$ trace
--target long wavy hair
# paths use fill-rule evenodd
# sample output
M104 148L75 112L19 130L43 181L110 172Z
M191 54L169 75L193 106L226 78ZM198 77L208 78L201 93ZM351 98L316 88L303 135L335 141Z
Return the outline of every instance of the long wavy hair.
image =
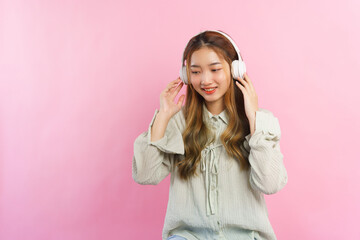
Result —
M213 135L210 130L203 121L203 107L204 99L194 88L191 83L190 72L190 64L186 64L187 74L189 81L187 87L185 107L183 112L185 117L186 125L185 129L182 134L184 143L185 153L185 158L177 163L179 175L181 179L187 180L196 174L196 170L201 160L201 151L209 144L215 140ZM246 135L250 133L250 128L248 120L245 113L243 95L240 89L235 85L233 80L231 79L229 89L224 96L224 102L229 118L228 125L220 137L221 141L225 148L228 154L239 162L241 168L247 170L250 165L247 158L243 156L242 146ZM219 33L211 31L207 31L191 38L186 47L183 54L183 58L187 63L191 63L191 57L193 53L201 48L206 47L216 52L219 57L225 59L229 66L231 78L231 65L232 61L238 59L236 51L231 43L226 37Z

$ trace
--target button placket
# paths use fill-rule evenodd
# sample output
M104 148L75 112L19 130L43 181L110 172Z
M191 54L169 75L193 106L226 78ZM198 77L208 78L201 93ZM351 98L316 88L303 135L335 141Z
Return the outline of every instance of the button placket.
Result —
M218 183L218 161L219 155L216 156L215 148L222 146L220 143L216 145L212 145L205 148L202 153L201 164L201 169L205 174L206 199L206 210L208 217L211 213L213 216L216 212L218 203L218 191L217 187Z
M217 211L219 198L218 197L219 192L218 189L218 170L219 158L221 155L222 148L220 151L216 151L215 148L223 146L220 140L219 141L219 136L223 130L222 124L223 118L218 115L213 115L208 111L204 104L204 112L203 119L207 126L212 130L213 130L216 136L216 141L212 143L208 146L204 148L201 154L201 170L204 175L206 195L206 212L207 216L215 215ZM218 239L223 239L222 237Z

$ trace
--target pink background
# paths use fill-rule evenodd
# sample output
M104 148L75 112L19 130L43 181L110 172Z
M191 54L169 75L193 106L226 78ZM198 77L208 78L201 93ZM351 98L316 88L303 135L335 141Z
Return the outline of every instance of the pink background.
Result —
M168 82L178 77L182 52L188 40L194 35L206 29L222 30L231 35L239 47L259 98L259 106L270 110L278 117L282 131L281 145L288 174L288 184L278 194L266 196L270 220L278 239L360 239L359 137L360 133L359 93L360 67L360 2L356 0L318 1L181 1L40 1L0 0L0 239L60 240L131 239L160 239L168 198L169 177L156 186L143 186L135 183L130 175L134 140L142 132L146 130L155 111L159 106L159 94Z

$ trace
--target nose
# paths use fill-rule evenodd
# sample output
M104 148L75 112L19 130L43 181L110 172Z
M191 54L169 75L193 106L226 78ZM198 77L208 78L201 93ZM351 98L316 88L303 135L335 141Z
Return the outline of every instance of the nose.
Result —
M211 73L207 72L209 71L204 71L204 72L201 77L201 84L205 86L208 85L212 83L212 77Z

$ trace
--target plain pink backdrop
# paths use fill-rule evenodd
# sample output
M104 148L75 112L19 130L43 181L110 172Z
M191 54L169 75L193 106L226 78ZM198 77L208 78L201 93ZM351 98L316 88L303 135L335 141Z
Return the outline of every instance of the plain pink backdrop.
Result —
M131 173L134 140L141 132L146 131L155 110L159 105L159 94L168 82L178 77L182 52L188 40L194 35L206 29L224 30L235 40L247 65L248 74L259 96L259 106L271 110L279 120L282 132L281 146L288 175L288 184L278 194L266 196L270 220L278 239L360 239L359 177L360 173L359 141L360 129L359 97L360 63L360 2L355 0L311 1L169 1L50 1L0 0L0 240L71 240L160 239L168 198L169 177L156 186L141 186L133 181Z

